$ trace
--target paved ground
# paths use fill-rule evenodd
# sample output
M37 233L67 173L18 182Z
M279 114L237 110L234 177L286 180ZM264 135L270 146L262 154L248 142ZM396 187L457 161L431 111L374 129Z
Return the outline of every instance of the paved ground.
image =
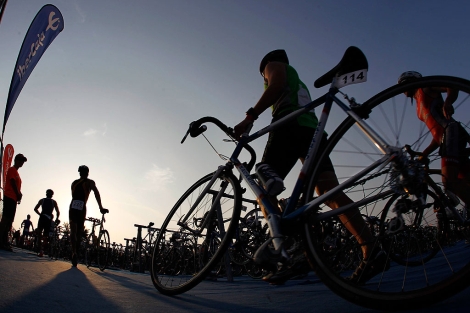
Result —
M53 261L47 258L40 258L28 251L15 249L15 253L0 250L0 312L98 312L102 313L113 312L168 312L257 312L261 311L278 312L376 312L352 304L338 297L325 287L313 274L302 280L289 281L283 286L270 286L260 281L245 277L236 277L234 282L230 283L222 279L216 282L205 281L187 293L174 297L163 296L155 289L148 274L139 274L126 271L108 270L101 272L96 269L89 269L80 264L75 268L65 261ZM444 302L424 310L416 310L408 312L469 312L467 307L470 303L470 288L465 291Z

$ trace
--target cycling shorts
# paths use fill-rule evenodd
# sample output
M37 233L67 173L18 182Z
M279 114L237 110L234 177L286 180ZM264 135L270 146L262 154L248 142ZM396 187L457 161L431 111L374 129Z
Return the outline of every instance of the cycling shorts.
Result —
M294 120L269 133L269 137L265 149L262 160L262 162L270 165L282 179L285 179L288 174L294 166L299 158L305 158L308 152L314 133L316 129L311 127L304 126L300 126L296 120ZM319 174L326 171L330 171L334 172L334 168L329 156L322 161ZM325 150L327 134L323 134L319 150L320 151ZM278 117L271 120L274 122L282 117Z
M445 128L441 143L440 145L439 154L442 158L447 157L461 160L468 159L468 157L465 150L469 139L469 135L468 134L459 122L451 122Z
M40 215L37 228L36 230L38 235L48 236L49 230L51 223L51 219L44 215Z

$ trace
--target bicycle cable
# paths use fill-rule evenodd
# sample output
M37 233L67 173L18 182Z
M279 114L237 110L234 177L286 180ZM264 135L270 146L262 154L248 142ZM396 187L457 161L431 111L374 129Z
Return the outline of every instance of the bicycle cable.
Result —
M229 160L229 157L226 156L218 152L208 139L204 134L201 135L205 138L208 143L219 157L223 160L225 161Z

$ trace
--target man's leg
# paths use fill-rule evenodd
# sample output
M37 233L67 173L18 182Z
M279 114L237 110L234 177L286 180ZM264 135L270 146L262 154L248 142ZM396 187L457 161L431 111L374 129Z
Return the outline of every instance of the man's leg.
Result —
M73 221L71 221L69 222L70 226L70 239L72 250L72 255L75 255L77 252L77 223Z
M8 240L8 233L11 228L11 226L13 222L11 219L6 216L2 216L2 218L0 222L0 248L7 248L9 247Z
M470 202L470 186L466 180L468 177L465 177L466 179L459 179L459 175L461 172L461 164L456 158L442 157L442 179L445 189L449 190L458 196L465 204L468 209Z
M361 215L359 209L353 209L343 214L339 215L340 220L347 229L356 239L361 246L364 258L364 259L368 259L374 247L374 237ZM335 187L339 184L335 173L331 171L326 171L321 173L316 188L319 195L323 194ZM335 196L335 198L326 202L327 205L333 210L354 202L346 195L342 192Z

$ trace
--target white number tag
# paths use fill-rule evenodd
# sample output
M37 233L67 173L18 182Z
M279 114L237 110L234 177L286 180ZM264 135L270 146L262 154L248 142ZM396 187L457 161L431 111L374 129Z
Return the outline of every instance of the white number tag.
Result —
M83 210L84 205L84 201L78 200L73 200L71 206L72 209L81 210Z
M359 70L354 72L348 73L338 77L336 81L335 87L339 88L338 89L348 85L366 82L367 80L367 69L363 69L365 70Z

